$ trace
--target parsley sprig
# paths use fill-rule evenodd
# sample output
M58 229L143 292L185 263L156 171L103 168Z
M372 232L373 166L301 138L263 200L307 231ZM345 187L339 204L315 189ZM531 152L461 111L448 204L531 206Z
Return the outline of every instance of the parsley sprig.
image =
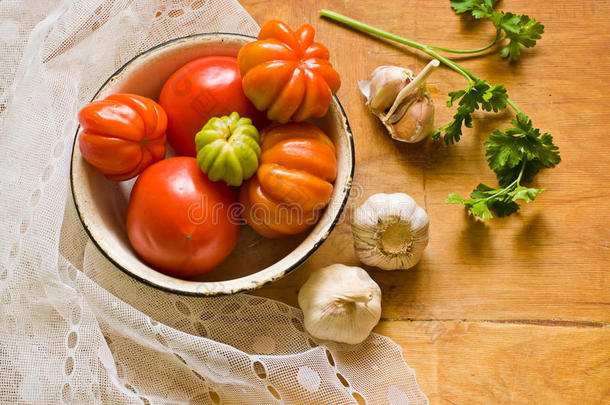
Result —
M521 201L528 203L534 200L544 189L527 187L522 183L531 181L540 169L552 167L560 162L558 147L554 145L552 136L533 127L532 122L509 97L503 85L493 85L451 60L441 55L436 51L443 51L457 53L475 53L488 49L496 43L509 39L500 52L502 56L512 60L519 59L522 47L533 47L545 29L539 22L524 15L519 16L501 11L494 11L495 0L456 0L451 2L453 9L458 13L470 12L475 18L489 18L496 28L496 37L493 43L477 50L467 51L459 51L426 45L401 37L327 10L320 10L321 15L347 25L420 50L437 59L467 79L468 83L466 88L450 93L446 104L450 107L457 103L457 110L451 122L438 128L433 134L431 138L443 138L448 145L457 142L461 139L463 125L471 129L473 119L472 114L477 110L498 112L504 110L509 106L516 112L516 118L511 121L512 125L503 131L495 130L484 143L488 165L496 174L499 184L498 189L480 183L467 199L453 193L446 199L447 203L463 204L476 216L482 219L493 219L492 212L501 217L509 215L519 210Z
M513 126L508 128L503 131L495 130L484 143L487 149L486 154L489 166L495 172L501 188L494 188L481 183L471 194L469 199L464 199L454 192L446 199L447 203L464 204L475 216L485 219L493 218L492 211L501 217L509 215L519 210L519 199L528 203L535 199L545 189L531 188L522 185L522 181L530 181L542 167L552 167L561 161L557 146L553 144L552 136L547 133L541 135L539 129L533 127L531 120L524 113L520 113L511 122Z
M470 51L456 50L441 47L431 46L429 48L440 51L456 53L477 53L490 48L497 43L508 41L500 50L500 55L512 61L519 59L522 47L532 48L544 32L544 27L541 23L526 15L516 15L510 12L496 11L494 7L498 0L452 0L451 6L457 14L469 13L476 19L488 18L496 28L496 35L494 41L486 47ZM437 129L432 135L433 140L442 137L448 145L459 141L462 135L462 126L472 127L472 113L476 110L492 111L497 112L505 109L507 104L511 104L508 95L502 86L494 86L467 71L471 79L476 78L480 88L484 86L491 90L487 93L482 93L473 88L472 82L466 89L450 93L446 104L450 107L459 99L458 109L451 122ZM498 93L491 101L497 103L490 106L482 96L492 97L489 92L501 87L503 91Z
M493 9L498 0L455 0L450 2L452 7L457 14L470 13L474 18L479 19L485 18L490 20L496 28L496 36L493 42L484 49L488 49L497 43L501 43L508 39L508 42L501 47L500 54L502 58L507 58L511 61L518 60L521 55L521 51L523 47L529 48L535 46L537 40L539 40L544 32L544 25L532 18L526 15L516 15L510 12L498 11ZM473 53L480 52L479 50L467 51L458 51L450 49L437 47L432 48L446 52L461 53ZM504 33L503 37L500 35Z

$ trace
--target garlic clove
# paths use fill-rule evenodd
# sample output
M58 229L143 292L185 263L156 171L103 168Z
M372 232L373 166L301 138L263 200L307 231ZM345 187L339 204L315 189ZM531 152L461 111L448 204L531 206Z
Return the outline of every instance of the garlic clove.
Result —
M413 73L408 69L395 66L379 66L371 74L371 80L364 80L359 82L359 87L361 91L365 96L367 100L367 105L373 111L377 113L383 113L391 107L399 93L413 78Z
M418 142L424 139L433 132L434 118L434 106L426 86L426 80L436 67L440 65L440 61L433 59L415 78L410 70L395 66L380 66L371 73L371 80L359 81L359 88L366 98L370 111L379 118L394 139L405 142Z
M396 97L394 103L390 108L384 120L385 121L394 114L395 109L399 107L405 100L414 99L422 90L427 93L426 80L431 74L441 63L435 58L427 64L421 72L402 89Z
M315 271L302 286L298 295L298 302L304 314L304 325L309 334L317 339L334 341L351 344L356 344L364 341L381 317L381 291L379 287L362 268L335 264Z
M406 111L401 115L399 119L392 123L384 122L384 124L393 139L400 141L411 143L415 143L420 141L431 135L434 130L434 105L431 99L426 94L410 104Z
M355 251L362 263L386 270L407 269L412 267L418 263L428 242L428 231L429 221L426 212L409 196L403 193L387 194L379 194L371 195L355 212L351 223Z

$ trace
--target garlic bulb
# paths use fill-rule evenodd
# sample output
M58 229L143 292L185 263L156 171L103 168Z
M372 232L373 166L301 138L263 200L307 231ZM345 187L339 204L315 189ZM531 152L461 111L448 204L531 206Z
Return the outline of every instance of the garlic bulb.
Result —
M368 100L366 104L374 115L379 118L393 138L400 141L412 143L420 141L432 133L434 128L434 105L430 97L425 81L435 68L439 66L440 62L434 58L415 78L411 70L395 66L380 66L371 73L371 80L364 80L359 82L359 88Z
M381 291L379 287L362 268L335 264L315 271L303 285L298 293L298 302L304 314L304 326L308 333L315 338L351 344L356 344L364 341L379 320L381 313Z
M393 194L375 194L368 199L355 211L351 226L354 240L355 251L362 263L386 270L407 269L418 263L428 242L428 229L429 221L426 212L409 196L403 193Z

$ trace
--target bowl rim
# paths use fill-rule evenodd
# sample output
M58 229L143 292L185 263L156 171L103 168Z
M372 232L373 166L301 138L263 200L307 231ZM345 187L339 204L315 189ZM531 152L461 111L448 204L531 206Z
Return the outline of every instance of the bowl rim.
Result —
M232 295L261 288L283 277L297 268L307 260L326 240L339 221L347 204L351 190L355 168L355 150L352 131L345 111L337 96L333 95L334 100L345 123L345 131L347 135L349 152L351 160L348 177L343 191L344 195L338 210L327 231L297 260L285 269L275 274L264 282L257 285L240 287L227 292L223 291L218 292L212 291L187 291L174 289L151 281L132 272L122 265L103 249L93 235L81 212L75 192L73 165L76 145L81 125L77 124L70 156L70 186L72 198L78 217L88 237L93 243L98 251L117 268L131 277L150 286L164 291L186 296L207 297ZM227 32L208 32L179 37L160 43L137 54L128 60L105 80L91 98L91 102L95 100L99 93L116 77L135 60L160 48L176 42L183 41L190 38L217 36L242 37L256 40L256 37L244 34ZM265 270L262 269L252 274Z

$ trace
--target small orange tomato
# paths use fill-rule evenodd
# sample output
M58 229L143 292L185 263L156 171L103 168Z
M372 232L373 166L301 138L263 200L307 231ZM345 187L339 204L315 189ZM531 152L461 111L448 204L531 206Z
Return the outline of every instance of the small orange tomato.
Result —
M328 136L313 124L303 122L271 126L262 131L262 147L261 164L257 171L257 175L242 187L239 198L245 209L242 215L248 224L262 236L273 238L300 233L315 224L322 209L329 203L333 190L333 183L337 174L337 163L334 145Z
M288 204L280 200L275 199L261 188L257 178L253 177L240 189L239 200L240 204L245 208L242 215L247 224L261 235L268 238L278 238L287 235L291 235L301 233L317 222L320 211L318 210L312 211L303 209L296 205Z
M258 110L266 110L268 119L284 123L290 120L303 121L311 117L320 117L326 114L333 94L340 88L340 77L329 62L329 50L323 45L313 41L315 32L312 26L307 24L294 31L283 22L273 20L266 23L261 29L257 40L243 46L238 53L238 61L243 81L243 90Z
M333 188L332 184L310 173L276 164L262 164L259 168L257 174L257 178L262 187L271 196L276 199L292 205L296 205L305 210L321 209L328 203L332 194Z
M161 106L151 99L142 96L131 94L113 94L104 99L91 102L80 110L78 118L83 130L78 139L80 151L83 157L110 180L121 181L135 177L151 164L164 158L165 154L167 119L166 113Z

